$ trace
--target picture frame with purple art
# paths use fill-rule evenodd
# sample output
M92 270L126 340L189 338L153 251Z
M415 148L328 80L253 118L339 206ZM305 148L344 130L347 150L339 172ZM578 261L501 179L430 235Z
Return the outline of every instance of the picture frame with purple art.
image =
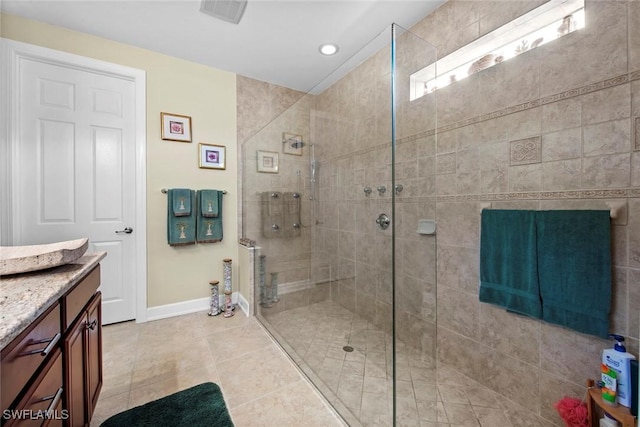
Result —
M166 140L184 142L192 142L191 127L191 116L186 116L161 112L161 139Z
M211 144L199 143L199 167L202 168L223 170L227 167L225 165L226 157L226 147L224 146Z

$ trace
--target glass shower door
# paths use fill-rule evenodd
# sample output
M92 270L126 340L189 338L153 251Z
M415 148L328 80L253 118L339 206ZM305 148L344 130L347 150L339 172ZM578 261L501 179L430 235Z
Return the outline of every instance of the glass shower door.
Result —
M243 237L255 242L254 305L257 318L350 426L420 425L422 421L436 421L427 411L435 407L435 366L435 237L415 234L418 219L434 217L433 170L435 135L423 133L434 127L435 103L426 96L410 102L409 76L414 69L425 67L435 56L435 49L396 25L387 28L316 87L276 117L243 144ZM287 135L300 136L301 146L292 146Z
M436 92L415 98L417 90L422 94L424 87L417 87L412 75L436 61L437 51L433 46L411 32L394 24L392 32L391 68L392 72L392 156L393 216L395 220L393 231L393 254L394 360L394 425L419 425L439 422L437 402L436 351L436 236L435 232L436 206L435 182L436 170ZM455 157L452 166L455 173Z

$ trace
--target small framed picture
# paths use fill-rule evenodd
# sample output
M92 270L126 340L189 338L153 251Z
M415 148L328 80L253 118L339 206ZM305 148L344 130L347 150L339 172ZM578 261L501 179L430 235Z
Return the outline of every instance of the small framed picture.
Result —
M283 145L283 153L301 156L304 153L302 148L304 145L302 135L295 134L289 133L283 133L282 139Z
M163 140L167 140L185 142L192 142L191 129L191 117L161 112L161 136Z
M220 169L225 169L226 151L226 147L224 146L209 144L199 143L199 168Z
M257 151L257 171L264 173L278 173L279 165L278 152L261 151Z

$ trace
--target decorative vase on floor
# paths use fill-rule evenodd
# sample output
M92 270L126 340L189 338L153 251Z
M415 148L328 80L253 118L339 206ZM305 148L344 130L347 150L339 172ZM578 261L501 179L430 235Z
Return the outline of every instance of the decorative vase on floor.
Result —
M210 312L207 314L210 316L217 316L221 311L219 301L219 281L215 280L210 282L211 288L211 293Z
M225 306L225 312L223 316L226 318L230 317L234 315L234 308L232 302L232 260L228 258L223 260L223 278L224 284Z

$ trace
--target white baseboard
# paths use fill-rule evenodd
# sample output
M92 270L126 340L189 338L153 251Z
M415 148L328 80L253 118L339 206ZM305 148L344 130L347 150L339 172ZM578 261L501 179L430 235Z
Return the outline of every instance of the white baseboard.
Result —
M243 295L238 292L237 295L237 303L247 317L249 317L250 316L249 305L248 301L245 299Z
M147 308L147 321L158 320L198 312L209 311L210 307L210 298L201 298L197 299ZM238 292L233 292L232 297L232 302L238 305L242 310L246 316L249 316L249 306L247 300ZM220 295L220 306L224 308L224 296Z

